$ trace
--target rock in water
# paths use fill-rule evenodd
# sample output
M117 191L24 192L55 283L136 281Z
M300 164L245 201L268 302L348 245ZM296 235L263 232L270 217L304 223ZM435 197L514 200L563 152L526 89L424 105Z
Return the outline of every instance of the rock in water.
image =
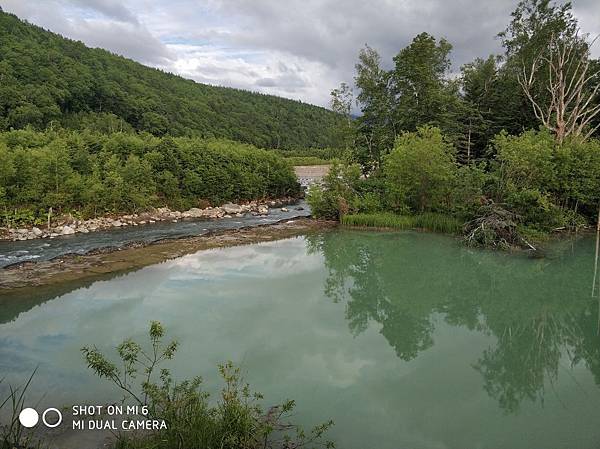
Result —
M237 204L232 203L228 203L220 207L225 211L226 214L235 214L243 212L243 207Z

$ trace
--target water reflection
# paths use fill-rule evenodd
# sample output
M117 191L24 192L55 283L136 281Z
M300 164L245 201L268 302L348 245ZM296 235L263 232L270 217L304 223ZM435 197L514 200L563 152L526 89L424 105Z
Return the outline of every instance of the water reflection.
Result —
M561 369L584 363L593 374L596 384L600 386L600 338L597 331L599 308L598 299L591 299L589 287L592 276L593 256L589 240L577 241L543 259L531 259L521 256L470 250L444 237L419 238L419 244L415 245L415 236L397 233L374 235L358 232L324 234L308 238L311 251L322 253L328 274L325 284L325 293L335 302L347 302L345 314L350 329L356 336L366 330L372 321L380 324L380 332L394 349L400 359L410 361L436 344L433 337L437 321L485 333L493 337L495 342L483 351L473 368L481 374L486 392L497 401L505 412L516 413L523 401L536 401L543 404L547 390L552 390Z

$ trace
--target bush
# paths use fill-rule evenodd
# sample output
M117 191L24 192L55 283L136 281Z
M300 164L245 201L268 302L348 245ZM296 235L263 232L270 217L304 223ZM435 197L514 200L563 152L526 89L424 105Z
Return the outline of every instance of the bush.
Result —
M119 435L116 447L122 449L159 449L186 448L257 449L314 447L318 446L333 447L333 443L321 440L324 434L333 424L331 420L306 432L287 421L296 404L291 400L264 410L262 403L262 395L250 392L250 387L242 381L240 369L228 362L218 367L225 385L217 402L213 406L209 394L201 389L202 381L199 377L176 384L169 370L161 369L156 381L157 372L162 362L173 358L178 348L177 342L163 343L165 331L160 322L152 322L149 329L150 351L144 350L141 345L131 340L126 340L117 347L122 371L95 347L84 347L82 351L87 364L99 377L109 379L124 392L127 400L148 408L148 418L166 421L167 429L139 434L126 433ZM139 385L132 384L138 378L142 379Z
M307 194L307 200L315 217L320 218L339 220L345 214L358 211L360 199L360 196L358 191L360 182L360 167L355 164L349 165L340 163L338 160L334 160L330 169L323 181L323 186L315 185L310 188Z
M445 141L439 129L431 127L420 127L416 133L405 133L397 138L394 148L384 159L383 171L387 182L387 197L389 206L396 211L401 210L404 205L408 205L413 211L422 212L429 210L442 210L447 209L451 184L456 175L455 152L451 144Z
M497 136L493 142L497 152L497 164L495 168L498 184L495 194L497 200L506 203L507 207L520 216L523 225L547 231L555 228L578 227L586 220L578 214L583 213L589 219L594 219L600 199L600 142L593 139L585 142L574 138L568 139L561 145L557 145L552 135L546 130L540 131L528 131L518 136L509 136L504 133Z

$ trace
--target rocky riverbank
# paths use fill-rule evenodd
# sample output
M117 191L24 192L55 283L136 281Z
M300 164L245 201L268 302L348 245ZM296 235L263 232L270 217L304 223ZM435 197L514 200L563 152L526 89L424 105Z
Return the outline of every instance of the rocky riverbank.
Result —
M174 222L187 219L223 219L235 217L242 217L247 214L258 216L268 215L269 208L277 208L292 204L298 200L294 198L286 197L270 201L254 201L242 204L228 203L218 207L192 208L186 211L174 211L166 207L158 208L135 214L105 216L86 220L77 220L68 215L53 220L50 227L39 227L35 226L19 228L5 228L0 231L0 240L20 241L25 240L52 238L80 233L86 233L114 228L144 225L167 221Z
M276 240L336 227L338 222L323 221L305 218L300 218L271 224L231 230L222 230L200 236L154 242L149 244L135 243L126 248L107 248L82 255L66 255L48 261L23 263L0 269L0 295L8 296L10 291L28 289L40 293L44 287L63 286L68 291L74 283L93 281L114 274L133 270L205 249L222 247Z

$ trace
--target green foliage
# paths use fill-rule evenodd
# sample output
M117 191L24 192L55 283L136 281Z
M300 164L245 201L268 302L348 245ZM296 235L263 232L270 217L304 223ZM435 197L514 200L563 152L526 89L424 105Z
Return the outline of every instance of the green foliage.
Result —
M159 136L163 135L225 138L248 143L265 148L291 148L326 147L335 144L334 131L342 119L339 115L323 108L292 100L235 89L200 84L169 73L147 67L104 50L87 48L80 42L72 41L22 21L13 15L0 12L0 131L22 128L29 125L39 130L62 125L71 129L88 129L105 133L143 131Z
M358 211L360 198L358 188L360 181L360 167L356 164L342 164L338 161L334 161L328 173L323 180L323 186L316 185L311 187L307 194L307 200L315 217L330 219L338 219L345 214Z
M21 223L43 222L50 207L57 213L78 212L81 217L110 212L136 211L163 204L179 207L195 206L202 200L215 204L231 201L238 201L298 194L299 188L293 170L282 158L272 151L260 150L252 146L225 140L190 138L157 138L147 134L138 135L119 133L108 135L86 132L47 131L42 133L27 129L0 134L0 189L4 221L13 225Z
M543 130L538 132L528 131L518 136L499 135L493 141L497 156L496 175L499 181L497 196L513 211L519 216L521 223L542 230L550 230L563 227L574 228L581 226L585 221L579 214L584 213L588 218L593 219L600 203L600 143L596 140L583 141L576 139L568 139L561 145L556 144L550 132Z
M548 188L554 182L554 165L553 160L555 143L551 134L544 130L539 132L531 130L517 136L510 136L505 133L498 134L493 141L497 157L501 165L500 169L504 180L517 187Z
M130 339L125 340L117 348L120 369L95 347L83 347L82 353L89 368L98 376L109 380L125 393L125 401L133 401L144 409L150 419L165 420L167 429L139 434L124 433L118 436L116 449L140 449L144 448L169 449L176 447L239 449L286 449L316 447L333 447L333 443L321 440L326 432L333 424L332 420L317 426L308 432L288 422L295 407L293 399L265 409L262 404L263 395L251 392L249 385L243 382L240 369L229 362L218 366L224 385L220 397L214 405L210 400L210 394L202 389L202 379L198 377L176 383L170 371L160 367L164 362L173 358L178 348L177 341L164 344L165 330L160 322L152 322L149 331L150 348L146 350L138 343Z
M388 200L392 210L398 210L407 205L414 211L438 210L448 203L449 188L456 174L455 156L453 147L445 141L439 129L428 127L422 127L415 133L405 133L397 139L394 149L385 159L383 171L388 184Z

